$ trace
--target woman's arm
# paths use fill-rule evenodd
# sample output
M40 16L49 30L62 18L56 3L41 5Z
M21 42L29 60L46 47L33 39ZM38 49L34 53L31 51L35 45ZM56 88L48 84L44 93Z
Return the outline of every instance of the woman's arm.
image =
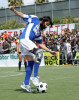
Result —
M16 10L15 9L13 6L9 8L11 9L9 10L14 11L15 14L23 18L24 16L24 14L23 13Z
M57 56L57 52L53 51L52 51L49 49L43 44L39 44L40 47L48 52L49 52L55 56Z

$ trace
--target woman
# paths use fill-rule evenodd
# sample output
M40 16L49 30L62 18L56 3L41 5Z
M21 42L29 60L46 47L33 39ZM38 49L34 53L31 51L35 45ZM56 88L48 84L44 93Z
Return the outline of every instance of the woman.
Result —
M17 44L17 54L19 58L19 61L18 66L20 72L21 70L21 66L22 60L21 51L19 47L19 39L18 37ZM25 69L26 71L27 64L26 57L24 57L24 61ZM20 35L21 35L21 34L20 33Z
M34 62L36 62L36 64L34 65L38 66L34 69L37 71L39 66L37 65L40 64L42 57L42 53L40 49L38 48L37 47L35 43L32 41L34 40L40 45L38 46L45 50L56 56L58 54L54 51L52 51L49 49L43 44L42 43L42 38L40 33L41 32L39 31L44 29L51 24L50 18L43 18L42 22L41 24L37 16L33 15L29 15L23 14L23 13L16 10L15 9L14 7L10 7L11 12L12 11L17 15L22 18L23 18L23 20L27 22L27 24L25 28L20 37L20 43L21 55L26 57L28 61L28 65L26 69L26 73L24 83L25 84L21 85L21 88L25 89L27 92L33 92L33 91L30 86L29 83L30 78L32 73Z

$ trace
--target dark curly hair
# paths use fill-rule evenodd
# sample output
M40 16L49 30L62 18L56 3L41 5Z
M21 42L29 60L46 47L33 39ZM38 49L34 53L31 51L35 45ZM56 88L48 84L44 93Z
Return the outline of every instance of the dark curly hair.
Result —
M54 25L53 24L51 18L49 16L45 16L41 18L38 19L41 21L40 26L41 30L45 29L44 24L45 22L49 21L50 22L50 26Z

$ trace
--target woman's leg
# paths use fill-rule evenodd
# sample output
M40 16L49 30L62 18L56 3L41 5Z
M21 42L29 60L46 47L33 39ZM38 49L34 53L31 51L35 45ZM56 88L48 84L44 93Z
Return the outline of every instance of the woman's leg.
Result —
M18 64L19 70L20 72L21 68L22 57L19 53L19 63Z
M24 83L25 85L29 85L29 81L32 73L34 62L35 61L28 61L28 65L27 65L25 78Z

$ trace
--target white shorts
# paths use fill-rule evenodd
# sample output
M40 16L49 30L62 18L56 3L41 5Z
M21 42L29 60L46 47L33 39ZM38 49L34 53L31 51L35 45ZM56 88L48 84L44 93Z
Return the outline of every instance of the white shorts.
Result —
M34 54L28 51L33 50L33 48L37 48L36 44L30 40L28 39L21 39L19 43L20 48L21 52L22 57L23 56L28 55L34 56Z

